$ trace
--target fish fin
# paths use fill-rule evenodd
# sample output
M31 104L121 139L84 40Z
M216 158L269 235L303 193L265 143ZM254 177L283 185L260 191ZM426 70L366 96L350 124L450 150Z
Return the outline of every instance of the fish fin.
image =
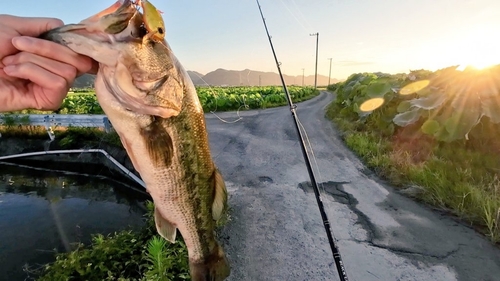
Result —
M141 173L140 167L138 162L135 156L134 151L131 147L131 145L127 138L122 134L121 134L118 132L117 132L120 138L122 144L126 151L133 166L137 172Z
M215 169L212 178L213 178L214 192L214 200L212 206L212 215L214 220L219 220L221 217L225 209L227 202L227 192L224 180L218 169Z
M177 228L161 216L161 215L157 208L155 207L154 217L157 230L158 233L164 238L168 241L172 243L175 243L176 238Z
M228 261L222 248L217 244L216 247L202 260L194 261L196 260L189 259L189 263L191 278L192 281L221 281L225 280L230 274L231 269Z
M162 124L163 118L153 117L152 123L148 127L141 129L141 134L145 140L146 146L150 156L155 164L158 165L163 164L167 167L171 166L173 155L173 142L171 137L163 126Z

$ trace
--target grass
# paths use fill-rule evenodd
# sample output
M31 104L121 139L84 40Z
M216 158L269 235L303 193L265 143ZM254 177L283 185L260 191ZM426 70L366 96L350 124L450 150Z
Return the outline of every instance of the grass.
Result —
M122 147L122 145L118 135L116 132L106 133L103 129L99 128L65 127L57 127L52 130L56 137L55 141L58 147L64 149L81 149L83 144L87 147L98 147L100 143L106 143L118 147ZM42 139L48 140L49 138L48 132L44 126L18 125L11 125L7 124L0 125L0 135L4 138Z
M146 225L139 231L123 231L106 236L98 234L93 237L91 245L78 244L73 252L57 254L55 262L45 265L42 269L31 270L30 273L37 276L39 281L91 280L150 281L183 280L189 280L189 267L186 247L182 239L173 244L167 243L156 234L156 229L154 225L153 213L154 205L149 202Z
M413 194L416 198L455 215L469 223L479 231L488 236L493 243L500 243L500 180L498 176L500 169L500 158L498 153L476 147L472 147L466 142L457 142L445 144L440 144L421 134L407 133L411 128L398 128L393 136L386 136L376 131L371 130L365 125L340 116L340 110L334 102L328 108L327 115L341 131L346 145L358 155L368 167L381 177L397 187L402 188L413 185L422 187L420 192Z

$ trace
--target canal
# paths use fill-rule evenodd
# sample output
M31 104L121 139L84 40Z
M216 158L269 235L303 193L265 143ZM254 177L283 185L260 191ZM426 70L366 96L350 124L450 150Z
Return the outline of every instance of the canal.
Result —
M143 217L145 211L144 202L149 198L143 191L125 183L99 175L94 171L90 174L70 172L59 172L38 168L30 168L24 165L0 164L0 280L32 280L29 271L40 267L47 263L54 261L55 253L69 251L79 242L87 244L91 241L91 234L101 233L105 235L121 230L138 229L144 224ZM76 170L85 170L84 166Z

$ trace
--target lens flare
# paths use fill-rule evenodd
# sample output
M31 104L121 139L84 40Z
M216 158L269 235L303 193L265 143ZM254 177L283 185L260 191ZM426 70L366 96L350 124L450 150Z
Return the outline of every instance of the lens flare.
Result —
M385 100L384 99L379 97L380 98L373 98L366 101L361 104L360 109L363 112L369 112L374 110L380 107L384 104Z
M422 81L417 81L409 84L403 87L400 91L400 95L409 95L420 91L428 86L430 82L429 80L420 80Z

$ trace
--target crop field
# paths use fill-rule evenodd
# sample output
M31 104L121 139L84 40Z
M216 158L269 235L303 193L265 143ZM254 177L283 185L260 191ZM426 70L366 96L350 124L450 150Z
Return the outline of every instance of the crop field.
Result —
M258 109L274 107L286 105L287 101L282 87L266 86L268 87L198 87L197 92L201 103L205 112L234 111L239 110ZM58 110L50 111L25 110L12 113L21 114L46 114L50 113L67 114L104 114L104 113L97 100L94 92L90 89L79 90L77 89L69 93ZM290 86L288 89L294 102L300 102L315 97L320 92L312 87L306 87Z

